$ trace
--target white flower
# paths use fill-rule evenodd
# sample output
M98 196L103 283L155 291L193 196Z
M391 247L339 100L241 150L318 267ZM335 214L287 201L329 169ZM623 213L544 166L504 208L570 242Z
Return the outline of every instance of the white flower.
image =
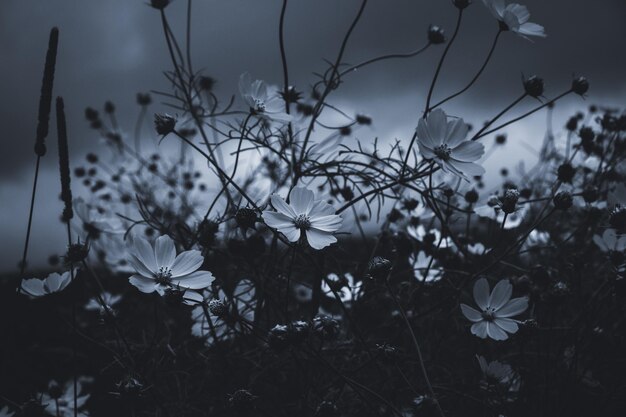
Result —
M529 22L530 14L526 7L516 3L513 3L506 5L504 0L482 0L485 5L496 19L505 25L507 29L523 37L530 36L546 37L546 36L543 26Z
M50 274L44 279L33 278L23 280L21 286L21 292L29 296L34 298L43 296L62 291L70 284L72 279L70 270L60 274L55 272Z
M500 280L491 293L489 291L489 285L485 277L476 281L473 290L473 295L476 303L481 311L479 311L465 304L461 304L461 309L466 318L474 323L471 328L471 333L483 339L488 336L495 340L506 340L508 337L507 332L512 334L517 332L518 328L518 321L510 318L516 315L523 313L528 307L528 301L527 297L523 297L511 299L512 291L512 286L507 279Z
M116 304L121 300L122 296L120 295L114 295L108 292L103 292L101 295L102 300L110 311L114 306ZM100 303L99 299L95 297L91 298L85 306L85 309L91 311L97 311L103 313L105 309Z
M177 256L173 240L165 234L156 239L154 247L144 238L138 237L133 240L134 244L130 251L129 261L137 273L129 278L129 282L144 293L151 293L155 291L163 295L168 288L199 289L208 288L215 278L209 271L198 271L204 260L203 256L196 250L184 251Z
M239 85L239 90L242 97L248 105L252 113L261 117L281 122L288 122L292 120L291 116L285 112L285 104L276 91L270 92L268 87L264 81L260 80L252 81L250 74L246 72L240 76Z
M79 227L74 228L82 241L91 240L98 240L103 233L112 234L124 233L124 226L119 218L101 209L95 208L89 205L81 198L78 198L73 201L74 210L78 217L82 223Z
M415 278L419 281L429 283L441 280L442 270L437 266L437 262L433 261L433 263L430 262L431 257L426 255L423 251L419 251L416 256L413 252L409 257L409 261L413 268ZM424 276L427 270L428 274Z
M485 173L484 168L474 162L481 158L484 153L484 144L469 140L465 140L470 127L460 118L448 122L447 116L443 110L435 109L425 118L419 120L417 131L418 143L421 154L427 159L434 159L443 171L453 173L469 182L468 176L479 176Z
M504 220L505 213L501 207L501 199L496 195L491 195L486 204L477 207L473 210L478 216L492 219L500 226ZM519 227L528 211L528 204L521 204L516 206L516 211L510 213L506 216L506 220L504 224L504 229L511 229Z
M467 245L467 251L473 255L481 256L482 255L486 253L487 249L482 243L478 242L475 242L477 243Z
M10 417L14 416L15 413L10 411L8 407L6 406L1 409L0 410L0 417Z
M363 281L355 281L354 276L349 273L345 273L341 279L336 273L331 273L327 275L326 280L322 280L321 287L322 290L328 297L335 298L334 289L342 302L349 303L359 298Z
M270 227L276 229L285 235L290 242L298 242L303 231L310 246L318 250L338 241L332 234L341 227L342 221L341 216L335 214L335 209L323 200L314 200L314 192L302 187L296 187L289 194L290 201L288 205L281 196L271 195L271 204L277 211L264 211L262 215L264 222Z
M521 377L508 364L497 361L488 362L484 357L477 355L478 362L483 375L483 388L488 388L495 385L500 387L499 391L505 394L508 400L513 399L508 396L516 394L519 390L521 383Z
M620 252L626 250L626 235L617 236L618 235L615 229L606 229L601 237L597 234L593 236L593 240L600 249L604 252L612 252L610 251Z
M409 224L406 229L408 234L413 238L423 243L425 236L429 235L433 235L434 239L433 242L433 246L437 247L438 244L440 249L448 248L454 248L454 243L452 239L448 237L441 239L441 235L440 231L438 229L434 228L427 231L423 225L417 225L417 226ZM441 240L441 244L439 244L440 240Z
M65 417L74 417L74 388L73 381L68 381L64 386L62 395L58 399L53 398L47 393L42 393L41 402L47 413L54 416ZM80 411L84 406L89 397L89 394L81 395L82 389L82 384L80 380L77 383L77 394L76 403L78 412L77 415L81 417L87 417L87 415L84 411Z

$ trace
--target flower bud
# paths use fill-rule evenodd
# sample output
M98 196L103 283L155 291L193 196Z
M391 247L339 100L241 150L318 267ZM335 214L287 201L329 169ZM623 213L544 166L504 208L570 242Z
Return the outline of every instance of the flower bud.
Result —
M577 94L582 96L588 91L589 87L589 83L587 79L583 76L578 76L580 77L575 78L572 83L572 91Z
M289 327L289 339L293 345L298 345L304 342L309 334L310 326L306 321L298 320L291 323Z
M595 137L595 133L591 127L584 126L580 128L579 135L582 141L593 141Z
M445 42L446 38L443 29L439 26L430 24L428 31L428 39L431 44L440 44Z
M365 115L359 114L357 114L355 119L358 125L371 125L372 121L371 117Z
M158 113L154 115L154 120L155 128L158 134L164 136L174 132L176 126L177 120L176 118L168 114L158 114Z
M150 0L150 6L158 10L162 10L164 9L170 4L171 0Z
M505 213L510 214L515 212L517 203L519 199L520 194L517 189L507 189L501 201L501 208Z
M505 134L499 134L495 136L495 140L496 144L501 145L505 144L507 138Z
M473 189L465 193L465 199L469 204L473 204L477 202L479 198L479 196L478 192L474 189Z
M592 203L596 201L599 197L599 192L597 188L592 186L589 186L583 190L582 195L584 201L588 203Z
M566 162L567 163L564 163L558 167L557 174L559 181L567 183L571 183L573 179L576 172L576 169L570 164Z
M378 256L376 256L369 261L368 266L368 274L371 278L376 279L384 279L389 273L392 267L391 261L385 258Z
M238 209L235 215L235 219L238 226L245 231L249 228L255 229L255 224L257 220L257 215L254 209L245 207Z
M228 312L228 307L224 300L216 299L211 299L208 304L208 308L211 314L215 315L216 317L221 318L225 316Z
M201 76L198 81L198 85L201 90L207 91L211 91L213 88L215 84L215 80L211 77L207 76Z
M288 86L287 91L281 91L280 94L283 99L286 103L296 103L300 100L302 99L302 93L296 90L297 89L293 86Z
M469 0L452 0L453 3L455 7L456 7L460 10L462 10L468 7L471 3L471 1Z
M76 244L71 244L68 248L65 258L66 263L71 264L76 264L80 263L88 257L89 251L89 246L85 244L81 243L74 243Z
M110 101L106 101L105 104L104 109L107 114L111 114L115 112L115 105Z
M289 344L289 331L288 326L284 325L276 324L269 332L267 338L269 346L274 350L279 352L284 350Z
M553 199L553 203L556 209L565 211L570 208L573 204L573 198L570 192L564 191L560 191L555 195Z
M324 315L318 315L313 318L312 323L312 329L314 333L318 335L321 339L326 340L331 340L337 337L339 333L339 323L334 319L328 316Z
M609 216L609 222L612 227L616 229L621 233L626 233L626 207L622 207L619 203L611 212Z
M523 81L524 89L527 94L532 97L537 98L543 95L544 89L544 83L543 79L533 75Z
M315 417L337 417L340 415L337 406L333 402L329 401L322 401L318 406L315 413Z
M150 104L151 104L151 97L149 93L137 93L136 98L137 103L141 106L146 106Z

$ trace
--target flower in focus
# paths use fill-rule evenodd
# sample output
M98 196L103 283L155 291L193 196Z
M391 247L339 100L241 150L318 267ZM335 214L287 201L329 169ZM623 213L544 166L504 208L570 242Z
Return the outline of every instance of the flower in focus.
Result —
M157 238L153 246L144 238L138 237L133 240L133 246L130 250L129 261L137 273L129 278L129 282L142 292L147 293L158 292L161 296L169 289L181 288L186 289L204 289L211 285L215 278L209 271L198 271L205 259L198 250L185 251L177 255L173 240L167 234Z
M74 417L77 409L77 415L81 417L87 417L87 413L81 410L89 398L89 394L81 394L83 390L82 383L79 378L77 382L77 388L76 409L74 407L74 385L73 381L68 381L63 387L62 392L58 393L60 396L49 393L43 393L41 397L41 402L45 409L50 415L62 417Z
M613 252L611 251L620 252L626 250L626 235L618 235L615 229L606 229L602 235L602 236L597 235L597 234L593 236L593 240L600 249L604 252Z
M490 294L489 285L485 277L476 281L473 290L474 299L481 311L479 311L465 304L461 304L461 308L462 312L466 318L474 323L471 328L471 333L483 339L487 336L495 340L506 340L508 337L507 333L516 333L518 329L518 321L510 318L524 312L528 307L528 297L523 297L511 299L512 291L512 286L507 279L500 280Z
M261 80L256 80L252 81L250 74L246 72L240 76L239 85L239 90L242 97L248 105L252 113L260 117L280 122L290 122L293 118L285 112L285 105L277 91L270 92L269 88L265 82Z
M543 26L533 23L528 21L530 17L530 13L526 7L516 3L505 5L505 0L483 0L483 2L495 18L503 25L505 30L509 30L523 37L531 36L546 37L545 31Z
M470 182L468 176L478 176L484 174L485 170L479 165L475 163L484 153L484 147L481 143L465 140L470 127L460 118L448 122L446 113L440 109L436 109L429 114L427 118L420 119L417 129L418 144L421 153L425 158L435 160L444 172L450 172Z
M409 262L413 268L415 278L419 281L429 283L438 281L441 279L442 271L437 265L436 261L431 262L431 257L426 255L423 251L420 251L416 254L412 253L409 257Z
M341 228L342 220L341 216L335 214L335 209L323 200L314 200L314 192L302 187L295 187L289 194L290 204L286 203L284 199L276 195L271 195L271 204L277 211L264 210L262 217L265 223L270 227L276 229L285 235L290 242L298 242L303 231L310 246L318 250L338 241L332 233Z
M21 286L21 292L31 297L35 298L62 291L71 283L72 279L71 271L67 271L61 274L55 272L50 274L44 279L33 278L23 280Z

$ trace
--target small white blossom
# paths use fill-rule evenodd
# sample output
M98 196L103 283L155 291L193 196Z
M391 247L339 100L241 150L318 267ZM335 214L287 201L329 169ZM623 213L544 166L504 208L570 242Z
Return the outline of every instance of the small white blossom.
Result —
M58 399L53 398L47 393L42 393L41 402L45 408L46 412L53 416L66 417L75 417L74 398L74 386L73 381L69 381L64 385L62 394ZM88 394L82 394L83 388L80 379L77 383L76 409L78 417L87 417L88 415L85 411L81 411L90 395Z
M427 255L421 250L417 254L413 253L409 256L409 262L412 266L415 278L419 281L429 283L439 281L443 271L434 260L431 265L431 257Z
M474 162L480 159L484 153L484 146L480 143L465 139L470 127L460 118L450 121L442 109L434 109L427 117L419 120L417 131L418 144L420 152L424 158L433 160L446 172L453 173L469 182L468 176L479 176L485 173L484 168Z
M610 251L620 252L626 250L626 235L618 235L615 229L606 229L602 235L602 236L597 235L597 234L593 236L593 240L596 245L604 252L612 252Z
M285 112L285 104L275 89L270 89L264 81L260 80L252 80L250 74L246 72L240 76L239 85L239 90L242 97L250 108L251 112L260 117L272 120L286 123L292 120L291 116Z
M21 284L21 293L22 293L34 298L40 297L64 290L72 281L71 271L67 271L61 274L55 272L50 274L44 279L33 278L23 280Z
M471 333L483 339L487 336L495 340L506 340L508 337L507 333L516 333L518 329L518 321L511 318L524 312L528 307L528 297L523 297L511 299L513 287L506 279L500 280L490 294L489 285L485 277L476 281L473 290L474 299L481 311L479 311L465 304L461 304L461 308L462 312L467 319L474 323L471 327Z
M166 234L156 239L154 247L144 238L138 237L133 240L133 245L130 249L129 261L137 273L129 278L130 283L145 293L151 293L155 291L162 295L170 288L195 289L203 289L209 287L215 278L210 272L197 270L202 266L204 259L200 252L196 250L184 251L177 255L173 240Z
M515 3L506 5L505 0L483 0L483 2L488 9L497 20L506 26L507 29L525 38L529 36L546 37L544 27L535 23L529 22L530 14L526 6Z
M290 242L297 242L304 233L311 248L319 250L337 241L333 233L341 228L342 220L341 216L335 214L335 209L323 200L315 200L313 192L303 187L294 187L289 196L290 204L286 203L284 199L276 195L271 196L271 204L277 211L265 210L262 215L264 222L270 227L275 229L284 234Z

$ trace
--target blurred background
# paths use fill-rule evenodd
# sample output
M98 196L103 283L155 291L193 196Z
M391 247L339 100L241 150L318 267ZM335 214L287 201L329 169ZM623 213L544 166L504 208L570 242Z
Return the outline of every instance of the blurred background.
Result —
M56 25L61 30L54 93L65 98L71 152L74 166L81 164L85 154L102 146L95 131L91 130L83 115L86 106L100 109L107 99L116 104L118 121L125 132L132 132L139 110L135 98L136 93L170 89L162 72L171 68L158 12L141 0L3 0L0 4L0 89L3 98L0 113L2 132L0 155L0 231L3 243L0 253L0 273L15 272L23 247L35 158L33 150L39 92L49 30ZM566 123L568 116L593 104L624 107L626 94L626 47L625 2L621 0L600 0L593 2L578 0L526 0L533 21L545 26L548 38L529 41L505 32L485 73L469 92L443 106L445 110L477 127L522 94L521 74L542 76L546 84L545 96L550 98L568 89L573 75L585 75L592 85L586 100L572 95L557 103L554 120L557 132ZM283 82L278 43L278 22L282 1L228 0L197 0L193 2L192 45L195 68L216 79L215 94L224 100L237 93L237 80L243 71L277 85ZM345 77L343 86L331 96L331 101L349 114L363 113L373 117L373 125L353 135L367 144L377 137L382 141L409 140L423 108L429 84L444 46L438 44L416 58L379 62ZM344 61L353 64L384 54L408 52L424 45L429 24L441 25L450 38L458 12L449 0L371 0L348 46ZM312 73L326 69L323 59L334 59L341 41L361 1L357 0L291 0L287 7L285 31L291 83L306 93L315 79ZM458 40L454 44L435 90L434 101L462 88L473 76L485 58L498 26L480 0L476 0L466 11ZM64 227L59 221L60 208L55 126L51 123L47 155L43 160L29 253L29 269L45 265L49 254L63 252L65 245ZM488 178L498 178L501 167L511 170L520 159L531 164L545 133L545 112L540 112L504 130L508 137L507 146L497 150L485 163ZM183 40L187 0L175 0L166 10L177 35ZM146 143L153 144L152 116L147 118L143 131ZM518 114L537 105L528 98L512 114ZM151 112L167 111L154 93ZM236 108L245 108L237 96ZM494 137L485 137L488 146Z

